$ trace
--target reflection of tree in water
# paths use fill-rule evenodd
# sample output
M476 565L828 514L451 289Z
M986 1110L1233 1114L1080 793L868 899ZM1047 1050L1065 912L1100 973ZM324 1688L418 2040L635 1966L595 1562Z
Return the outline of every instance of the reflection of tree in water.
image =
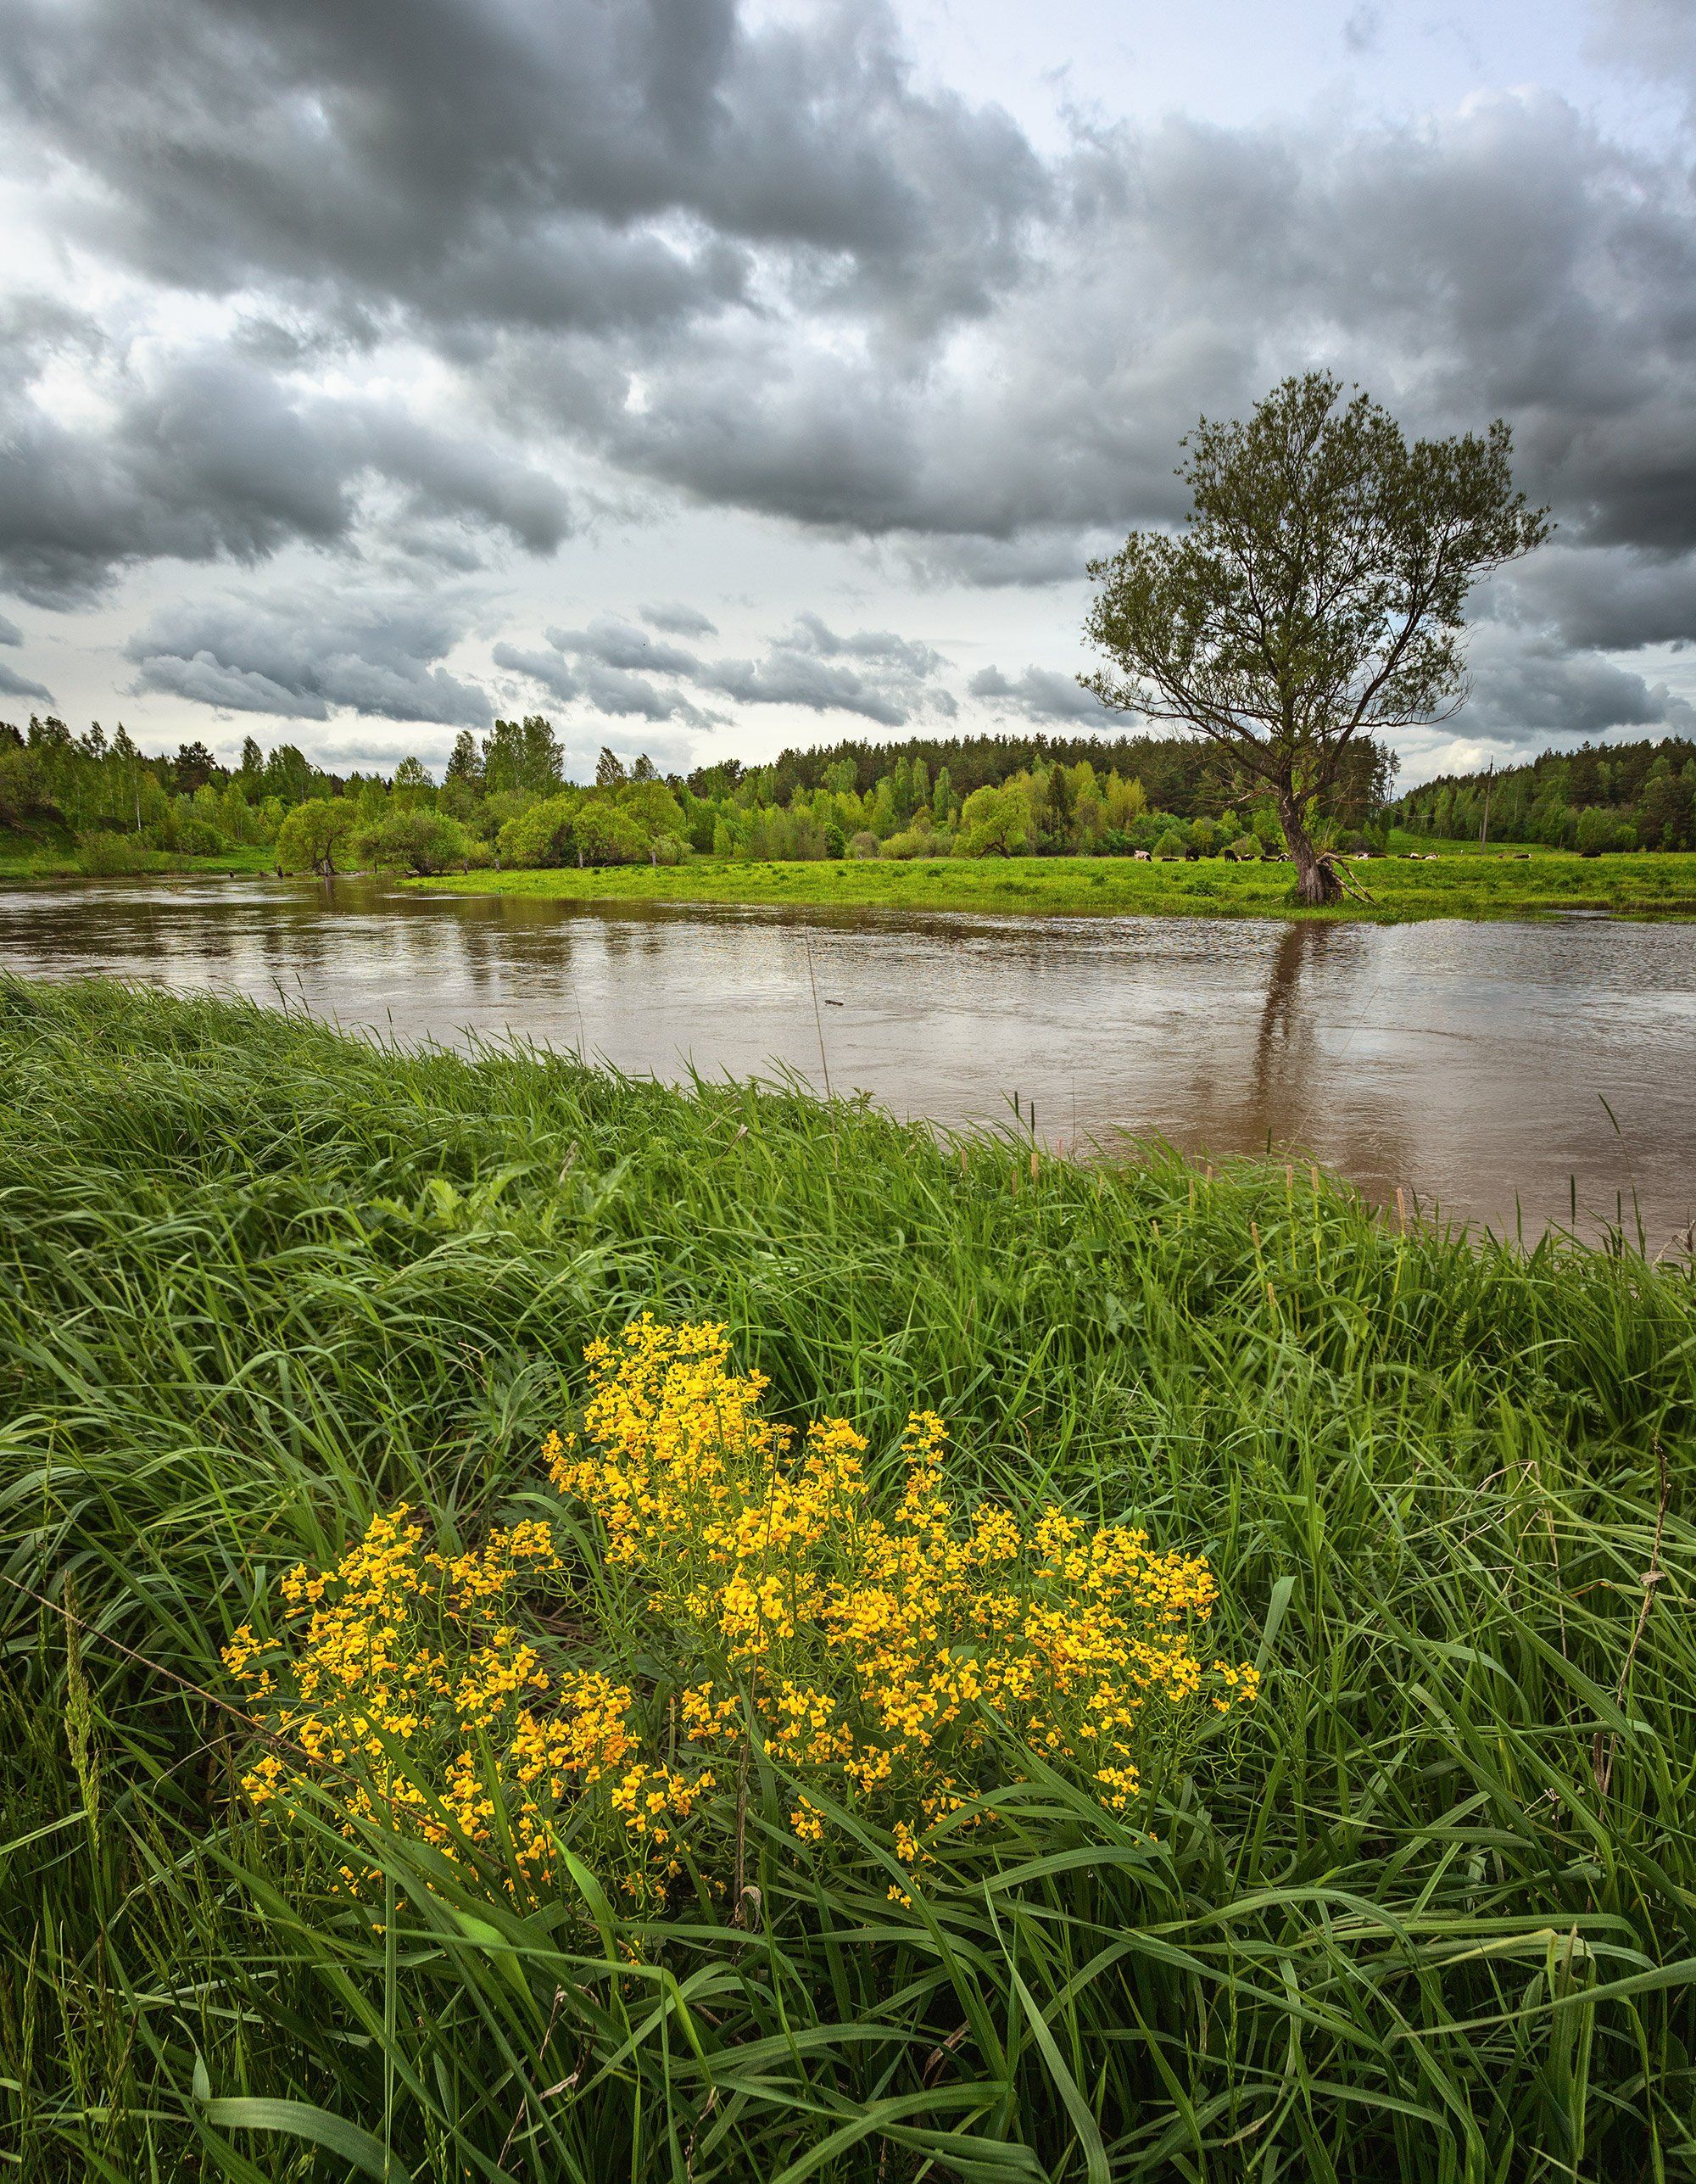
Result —
M1325 923L1291 921L1283 927L1269 958L1267 985L1255 1042L1253 1078L1257 1132L1280 1137L1299 1127L1317 1101L1313 1077L1319 1062L1309 1022L1304 1025L1301 1014L1303 983L1313 984L1312 966L1322 963L1334 935Z
M1384 975L1373 928L1292 921L1283 927L1268 958L1267 984L1256 1036L1252 1070L1253 1126L1256 1144L1320 1162L1359 1183L1370 1198L1388 1199L1398 1183L1413 1183L1419 1177L1418 1126L1398 1095L1394 1080L1380 1080L1353 1045L1355 1032L1370 1019ZM1341 1037L1328 1052L1325 1036L1327 1020Z

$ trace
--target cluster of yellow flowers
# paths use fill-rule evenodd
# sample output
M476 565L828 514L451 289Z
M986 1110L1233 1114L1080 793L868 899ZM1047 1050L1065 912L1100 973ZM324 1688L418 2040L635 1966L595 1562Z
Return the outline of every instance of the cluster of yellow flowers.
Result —
M721 1762L751 1734L806 1785L888 1819L903 1862L921 1863L926 1831L980 1819L985 1780L1029 1751L1089 1780L1102 1804L1123 1813L1140 1790L1139 1756L1180 1743L1208 1704L1221 1711L1254 1698L1258 1679L1252 1666L1205 1663L1195 1647L1218 1595L1202 1558L1154 1553L1141 1528L1095 1527L1051 1505L1028 1524L996 1505L961 1513L942 1489L943 1422L929 1410L911 1414L903 1441L904 1490L890 1518L879 1517L863 1465L868 1444L845 1419L815 1421L801 1442L761 1415L764 1377L732 1372L722 1326L664 1326L647 1316L587 1353L591 1382L582 1437L551 1437L546 1450L553 1483L599 1520L611 1562L628 1567L641 1584L659 1654L676 1664L684 1736ZM789 1818L802 1842L823 1840L821 1809L802 1794Z
M432 1551L408 1507L379 1517L332 1572L292 1572L282 1589L301 1631L293 1643L265 1646L243 1625L225 1657L269 1712L279 1746L247 1773L246 1794L261 1807L332 1778L347 1835L379 1811L455 1857L471 1846L508 1845L532 1883L550 1873L561 1808L604 1826L637 1896L665 1888L700 1829L727 1830L756 1743L796 1784L789 1824L800 1846L821 1844L831 1802L885 1827L901 1864L917 1872L946 1833L982 1824L994 1788L1043 1762L1082 1781L1113 1813L1130 1808L1150 1755L1172 1756L1206 1716L1252 1700L1257 1673L1197 1650L1218 1592L1203 1559L1153 1551L1140 1528L1090 1525L1054 1505L1024 1521L997 1505L959 1511L943 1489L944 1422L929 1410L912 1414L903 1439L904 1489L887 1516L866 1476L867 1444L845 1419L816 1421L800 1438L762 1416L763 1376L733 1372L722 1326L666 1326L646 1315L613 1342L592 1344L582 1435L550 1436L544 1452L554 1488L589 1517L624 1600L616 1650L656 1664L641 1693L594 1668L558 1669L539 1624L522 1629L523 1588L563 1570L550 1527L532 1521L493 1534L479 1550L449 1559ZM709 1882L722 1858L697 1840L692 1860Z
M689 1786L643 1760L640 1739L629 1726L633 1694L598 1673L550 1673L535 1640L514 1621L524 1584L563 1567L547 1523L531 1520L491 1533L480 1550L449 1558L431 1550L410 1504L373 1517L362 1538L330 1572L287 1571L279 1587L297 1632L269 1645L243 1623L222 1651L226 1664L264 1707L274 1747L244 1773L241 1787L254 1807L291 1809L318 1790L346 1840L356 1840L365 1822L413 1834L456 1861L472 1847L505 1844L532 1882L545 1878L554 1864L555 1810L562 1799L599 1786L612 1809L639 1816L628 1824L665 1842L658 1816L688 1810ZM365 1874L344 1864L343 1876L357 1888Z

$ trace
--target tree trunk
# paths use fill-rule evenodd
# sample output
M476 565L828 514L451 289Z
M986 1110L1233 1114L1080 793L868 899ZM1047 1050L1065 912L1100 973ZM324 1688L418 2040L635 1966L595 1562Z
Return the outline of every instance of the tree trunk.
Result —
M1288 850L1296 868L1298 899L1303 907L1322 906L1342 899L1343 891L1328 860L1315 849L1308 835L1302 807L1293 797L1280 796L1278 800L1280 819Z

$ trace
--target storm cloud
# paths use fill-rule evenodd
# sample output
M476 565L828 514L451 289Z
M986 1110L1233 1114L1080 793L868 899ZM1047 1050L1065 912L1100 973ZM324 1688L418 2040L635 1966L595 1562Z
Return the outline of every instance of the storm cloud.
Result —
M1094 723L1103 727L1116 720L1093 694L1083 689L1075 678L1035 667L1028 667L1018 677L1011 679L993 665L975 673L968 684L971 695L986 701L995 711L1015 713L1038 723Z
M493 713L483 690L438 664L463 635L463 622L446 606L369 595L352 602L323 589L263 596L224 597L165 611L126 646L140 690L165 691L223 711L275 713L290 718L326 721L338 709L396 720L450 726L487 727Z
M0 661L0 696L18 696L52 702L52 692L45 686L23 675L3 661ZM0 645L20 646L24 643L23 632L8 617L0 613Z
M947 662L935 649L890 631L837 632L818 614L807 611L757 656L709 657L651 635L616 616L598 617L583 628L550 628L545 634L552 652L540 653L502 643L494 650L496 665L523 674L561 698L581 697L603 714L639 713L653 720L674 719L703 726L723 718L713 701L725 699L744 707L791 706L815 712L841 712L895 728L923 713L952 718L957 704L940 678Z
M402 516L450 519L506 533L509 543L536 552L551 550L569 527L564 494L540 472L496 446L451 438L388 401L341 398L291 385L229 351L179 355L154 370L98 349L94 355L106 404L94 416L68 423L16 378L0 390L0 578L20 597L49 607L91 602L124 566L160 559L259 564L287 545L343 545L354 540L372 488L389 489ZM43 367L63 354L61 344L38 339L34 361Z
M193 595L148 617L130 648L142 686L192 702L316 719L343 708L435 723L473 718L482 691L432 650L438 584L483 584L493 667L585 711L709 726L745 707L850 712L891 728L951 709L1085 723L1091 711L1068 672L1083 561L1133 526L1178 521L1177 440L1200 413L1237 413L1283 373L1320 361L1364 383L1421 433L1514 422L1521 478L1559 520L1558 546L1491 594L1476 646L1475 726L1503 736L1665 718L1665 685L1604 656L1696 636L1696 42L1682 0L1607 0L1594 11L1595 52L1692 108L1681 136L1621 140L1552 90L1488 92L1416 121L1306 120L1229 127L1180 113L1150 124L1074 116L1040 150L1012 116L920 76L891 13L843 1L790 20L752 16L729 0L380 0L356 8L240 0L0 0L0 122L30 187L31 280L0 304L0 586L28 602L79 610L154 567ZM516 605L500 623L498 589L570 545L696 512L814 541L849 570L902 575L856 635L806 617L750 649L687 603L558 609ZM954 690L922 620L938 590L1068 587L1052 658ZM250 640L216 589L232 566L257 587ZM336 662L309 673L326 587L338 595ZM1363 7L1348 35L1364 50L1382 24Z

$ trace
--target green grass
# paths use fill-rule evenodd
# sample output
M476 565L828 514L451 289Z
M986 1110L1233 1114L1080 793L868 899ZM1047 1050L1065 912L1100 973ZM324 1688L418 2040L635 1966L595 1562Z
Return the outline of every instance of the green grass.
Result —
M878 907L1021 914L1199 914L1338 919L1520 918L1577 907L1628 916L1696 916L1696 855L1632 853L1587 858L1555 851L1506 852L1442 844L1435 863L1392 857L1347 865L1349 874L1375 900L1303 913L1291 904L1292 868L1286 864L1237 864L1214 858L1185 863L1084 857L750 863L695 858L678 866L477 873L409 883L447 891L495 893L552 899Z
M900 2184L916 2179L1431 2181L1688 2179L1696 2170L1695 1295L1688 1273L1549 1239L1527 1253L1383 1222L1345 1187L1277 1165L1202 1173L1157 1150L1124 1170L1044 1160L1011 1139L939 1146L921 1130L786 1090L628 1083L552 1055L404 1053L264 1011L113 988L0 982L0 2163L21 2179L476 2179ZM816 1874L791 1860L769 1775L750 1794L748 1856L762 1908L750 1931L696 1912L641 1925L597 1904L591 1875L523 1918L390 1843L381 1934L332 1896L314 1844L261 1836L227 1794L248 1745L217 1649L283 1563L332 1555L373 1509L405 1494L460 1538L525 1503L542 1434L574 1399L583 1343L644 1309L723 1318L787 1413L840 1408L885 1447L915 1402L949 1416L964 1478L1022 1500L1052 1493L1212 1556L1225 1589L1225 1648L1264 1660L1266 1695L1242 1730L1208 1747L1142 1845L1053 1780L1025 1785L989 1868L944 1869L911 1913L888 1903L877 1848L844 1835Z
M0 880L83 876L87 867L74 838L62 829L27 832L0 829ZM274 855L268 845L235 845L226 852L212 857L192 857L160 852L146 852L142 874L250 874L271 871L274 864Z

